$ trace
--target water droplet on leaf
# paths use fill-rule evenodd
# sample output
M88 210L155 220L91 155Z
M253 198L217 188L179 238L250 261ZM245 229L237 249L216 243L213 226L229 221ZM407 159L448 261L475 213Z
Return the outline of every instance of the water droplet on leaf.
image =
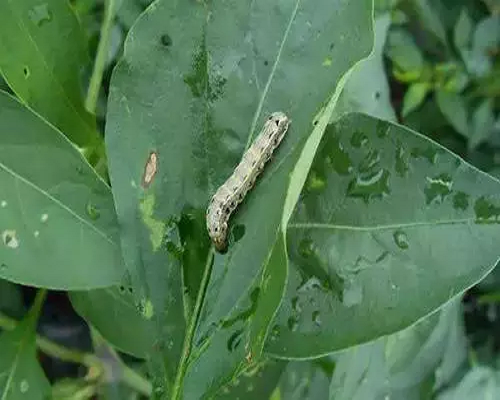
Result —
M409 242L407 236L403 231L399 230L395 232L394 231L393 237L396 244L399 248L404 249L408 249L409 245Z
M299 313L303 310L302 309L300 305L299 298L300 297L296 296L292 299L291 304L292 302L292 308L294 312Z
M469 195L463 192L459 191L458 193L457 191L453 197L453 206L455 209L463 211L467 209L469 205Z
M356 281L352 281L344 285L343 293L342 298L342 303L347 307L351 307L361 303L363 295L362 285Z
M312 321L317 327L321 326L320 311L318 310L314 310L312 314Z
M374 173L364 176L358 176L349 183L347 190L347 196L358 198L362 198L366 204L372 199L381 198L385 195L389 195L390 191L388 182L390 174L386 169L382 169Z
M353 134L350 141L351 145L356 148L360 148L361 147L368 143L368 138L366 134L361 131L357 131L353 133Z
M287 325L290 330L291 331L293 332L297 330L298 328L299 323L298 322L298 318L294 316L290 316L287 321Z
M48 6L48 4L44 3L43 4L39 4L31 8L28 13L29 17L32 22L38 26L42 26L45 23L51 21L52 17L52 15Z
M426 204L430 204L434 200L441 202L445 199L445 197L451 193L452 185L453 185L451 176L446 173L442 173L435 177L428 177L426 178L428 185L424 190L426 198Z
M379 164L380 160L380 153L375 150L371 150L367 155L361 162L359 166L359 171L364 173L367 172L371 172L375 166L376 167Z
M405 177L409 169L409 165L403 147L399 145L396 151L396 156L395 169L397 173L400 177Z
M19 247L19 240L16 235L16 231L14 230L6 230L2 232L2 240L4 244L8 247L12 249L15 249Z
M27 393L29 389L29 384L27 380L23 379L24 380L21 380L19 389L22 394Z
M241 337L244 330L242 329L238 329L230 336L227 342L227 349L232 352L233 351L237 348L238 348L241 343Z
M86 205L86 212L89 217L93 220L97 220L100 216L100 212L98 208L93 203L89 201Z
M495 205L489 200L483 196L476 200L474 205L474 209L476 216L476 223L500 223L500 206Z

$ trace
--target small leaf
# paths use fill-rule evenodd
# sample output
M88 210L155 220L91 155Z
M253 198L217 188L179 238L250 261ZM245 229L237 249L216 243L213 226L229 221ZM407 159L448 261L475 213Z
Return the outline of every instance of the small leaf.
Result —
M374 29L375 33L375 43L373 51L369 58L358 63L350 75L340 97L331 121L338 119L340 115L350 112L362 112L382 119L391 120L395 120L396 117L390 101L389 87L386 74L383 63L383 51L385 44L387 35L391 20L389 14L385 14L378 17L375 21Z
M0 349L1 353L0 362L0 398L3 400L19 400L24 399L43 400L47 399L50 392L50 385L37 359L36 345L35 341L36 335L36 319L38 316L40 303L38 302L23 321L18 324L14 330L0 333Z
M461 400L498 398L500 395L500 380L498 371L488 366L476 365L471 368L458 384L454 387L449 388L438 396L437 395L437 400Z
M493 132L495 121L493 106L493 99L488 99L483 100L473 113L472 118L472 129L471 136L468 143L470 149L474 149L476 147L481 143L485 141L490 137Z
M110 189L96 174L80 153L61 133L8 94L0 91L0 186L2 190L0 198L0 278L27 285L59 289L86 289L110 286L119 282L123 272L116 217L113 200Z
M0 69L6 80L18 97L59 129L71 140L82 147L97 139L95 120L84 108L83 95L80 75L82 68L89 64L85 38L77 20L67 1L53 0L36 1L30 0L7 0L0 2L0 13L2 20L0 27Z
M402 116L405 117L414 110L418 108L423 102L426 96L429 92L431 88L430 83L426 82L418 82L411 85L405 94L403 103Z
M70 299L76 311L97 329L101 335L115 347L121 351L140 358L145 358L155 344L158 348L164 346L173 346L172 339L167 337L161 338L155 343L154 326L154 320L146 318L144 309L141 305L136 303L132 292L132 288L128 285L121 285L116 287L77 292L70 292Z
M466 9L463 8L458 19L454 29L454 44L458 50L468 49L470 47L473 29L473 22L470 17Z
M400 70L405 73L412 72L415 76L415 80L419 77L424 65L423 57L419 49L416 45L411 35L405 29L394 29L389 32L388 39L386 46L386 54L397 67Z
M468 114L467 109L462 97L458 94L441 90L436 92L436 98L439 108L454 129L465 137L468 137L470 131L468 121Z

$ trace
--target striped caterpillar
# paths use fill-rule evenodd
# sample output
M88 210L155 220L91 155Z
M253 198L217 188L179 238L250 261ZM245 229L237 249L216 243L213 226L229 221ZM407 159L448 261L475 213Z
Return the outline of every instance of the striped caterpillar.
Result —
M209 235L216 248L219 252L223 252L226 248L227 244L228 222L231 214L253 186L258 176L262 171L267 161L270 159L273 152L280 143L288 129L291 120L282 112L274 112L270 116L252 145L244 154L240 162L232 174L222 186L220 186L210 201L207 211L206 221Z

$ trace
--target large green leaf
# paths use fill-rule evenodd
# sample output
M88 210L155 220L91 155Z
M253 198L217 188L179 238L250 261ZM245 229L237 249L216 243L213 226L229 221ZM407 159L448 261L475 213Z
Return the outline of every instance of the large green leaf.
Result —
M292 362L289 363L282 376L279 387L279 396L273 397L277 399L296 400L303 400L328 399L329 386L334 368L334 364L330 357L326 357L319 360Z
M88 289L108 286L119 282L123 273L122 260L119 246L118 229L110 188L100 179L78 151L61 133L8 94L0 91L0 205L0 277L22 284L58 289Z
M55 0L5 0L0 2L0 13L2 20L0 27L0 69L6 80L19 98L57 127L70 139L80 145L86 145L96 138L95 118L85 110L81 85L81 70L89 63L85 39L78 22L67 1Z
M340 115L350 112L359 112L383 119L391 120L395 120L396 117L390 101L390 92L386 74L384 67L383 53L389 28L391 24L391 15L387 13L377 17L374 25L375 41L373 51L369 58L362 61L354 68L347 81L337 104L332 120L338 119Z
M174 396L197 398L208 393L213 394L234 375L246 367L246 360L257 359L271 319L280 301L286 275L285 247L281 222L290 175L314 126L314 119L333 95L341 78L355 62L367 55L372 45L371 2L318 1L314 3L297 0L282 1L278 4L259 0L228 5L216 2L157 1L145 12L133 27L126 41L124 58L115 69L112 81L106 135L113 189L122 230L122 249L140 304L145 305L156 322L158 338L167 335L174 343L153 354L169 362L154 362L164 370L157 372L157 393L175 391ZM228 254L212 254L204 225L204 214L209 198L230 173L270 112L282 109L293 119L292 126L272 162L233 220ZM318 142L322 132L319 126L313 137ZM305 157L313 158L315 147Z
M71 301L77 312L99 330L100 334L115 347L122 351L144 359L154 344L155 334L153 322L148 316L145 310L141 310L135 305L131 287L122 285L115 287L70 293Z
M443 357L446 353L448 343L453 346L454 353L464 355L465 347L456 347L458 341L453 341L454 333L461 317L460 299L458 299L438 313L434 314L411 327L387 337L343 351L336 355L335 368L330 387L330 400L373 400L385 398L407 400L426 398L430 396L421 397L426 390L431 390L437 376L445 377L437 371L446 369L446 375L449 371L447 366L443 366ZM455 358L454 371L461 366L463 359ZM438 388L442 383L443 379L439 377ZM441 364L440 369L436 367Z
M403 127L357 114L353 114L330 126L324 136L294 216L288 228L288 247L292 265L286 297L279 311L267 351L283 357L309 357L314 354L322 354L364 342L409 326L477 282L493 268L500 254L497 243L500 239L500 182L469 165L437 144Z
M25 319L13 330L9 332L4 332L0 334L0 349L1 353L0 362L0 398L3 400L20 400L24 399L43 400L47 399L50 392L50 385L41 367L38 363L37 356L35 339L36 331L36 322L40 308L41 298L38 298L34 307Z

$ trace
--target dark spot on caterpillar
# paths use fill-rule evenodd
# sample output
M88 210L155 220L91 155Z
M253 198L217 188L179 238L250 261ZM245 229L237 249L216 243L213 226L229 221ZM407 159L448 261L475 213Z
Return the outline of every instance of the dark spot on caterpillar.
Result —
M231 207L235 207L235 202L233 201L231 201Z
M267 66L269 65L269 62L266 60L264 60L264 65Z
M379 91L375 92L375 99L379 99L381 95Z
M279 126L279 120L276 120L275 122L276 126Z
M252 165L251 163L252 167L255 166L256 162L256 161L254 158L252 161Z
M318 124L318 120L314 120L316 121L313 121L313 125L316 126Z
M214 229L215 232L218 232L218 228L216 226Z

